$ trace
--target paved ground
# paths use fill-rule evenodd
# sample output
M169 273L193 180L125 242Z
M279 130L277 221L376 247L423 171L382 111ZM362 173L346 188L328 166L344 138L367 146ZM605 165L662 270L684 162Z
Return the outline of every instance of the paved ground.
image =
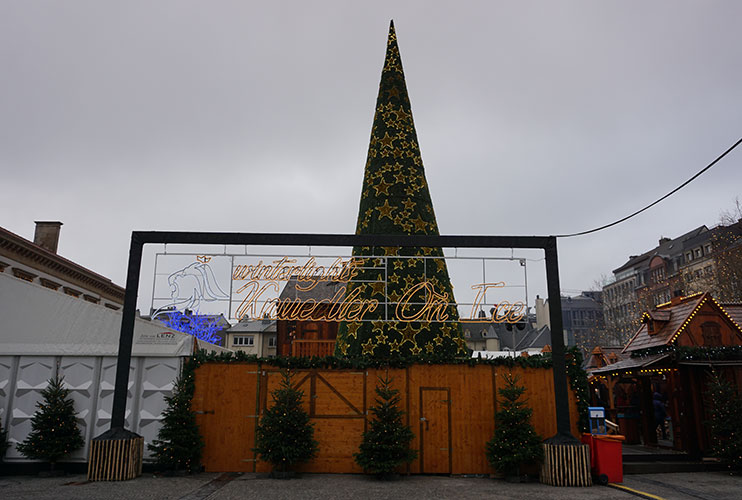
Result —
M633 492L609 487L595 486L588 488L556 488L536 483L514 484L495 479L428 476L408 476L394 481L380 482L363 475L339 475L307 474L300 478L288 480L272 480L261 474L225 475L206 473L198 475L179 477L154 477L151 473L128 482L88 483L83 475L54 478L41 478L33 476L0 477L0 498L5 500L18 499L48 500L55 499L125 499L222 500L247 498L272 499L386 499L506 499L534 498L539 500L556 499L580 500L585 499L617 500L638 498ZM722 473L701 473L635 475L625 476L623 486L634 491L649 494L646 498L717 500L742 498L742 478Z

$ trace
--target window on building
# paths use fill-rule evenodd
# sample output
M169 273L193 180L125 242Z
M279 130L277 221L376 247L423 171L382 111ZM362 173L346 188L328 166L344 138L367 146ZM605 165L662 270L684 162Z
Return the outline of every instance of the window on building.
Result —
M688 252L687 254L686 252L686 261L690 262L691 261L693 260L693 256L692 252Z
M82 292L66 286L63 286L63 290L65 294L78 298L79 298L82 293Z
M55 282L46 278L41 277L43 278L40 278L40 283L45 287L54 290L58 290L61 285L61 284Z
M712 266L706 266L704 269L704 274L707 276L711 276L712 274Z
M704 248L705 250L705 254L707 255L711 254L712 247L711 244L707 244Z
M254 346L254 336L250 335L237 335L233 337L233 346Z
M271 347L275 348L277 344L277 340L276 336L270 336L268 340L268 346Z
M83 294L83 298L84 300L95 304L99 304L100 300L99 298L87 294Z
M32 273L25 270L13 267L11 268L12 272L15 277L29 282L33 282L33 281L38 275Z
M695 258L699 258L703 255L702 254L701 248L697 248L696 250L695 248Z

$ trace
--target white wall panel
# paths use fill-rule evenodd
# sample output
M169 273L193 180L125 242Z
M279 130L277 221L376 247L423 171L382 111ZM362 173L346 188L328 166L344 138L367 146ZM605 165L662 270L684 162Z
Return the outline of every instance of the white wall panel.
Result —
M156 437L161 426L162 414L166 407L165 396L171 396L175 380L180 372L180 358L147 357L143 358L141 391L139 395L139 404L138 408L139 422L138 433L143 436L145 444L145 458L149 458L151 454L147 447Z
M10 409L9 405L11 400L12 393L15 385L15 365L17 361L17 357L13 356L0 356L0 422L5 429L7 426L7 416Z
M116 367L116 357L86 356L70 356L57 358L50 356L0 356L0 418L7 430L11 445L6 454L6 461L26 461L15 449L15 443L25 440L31 430L31 418L36 411L36 403L41 400L40 392L46 387L49 379L57 372L64 377L65 385L70 391L70 396L74 400L78 423L86 441L84 448L75 452L68 460L73 461L87 461L90 439L108 430L110 426ZM134 357L130 366L125 423L126 428L142 435L145 440L145 459L151 456L146 447L156 437L161 425L162 413L166 406L164 398L172 393L174 382L180 372L181 358L174 357Z
M70 392L70 397L74 402L74 407L77 414L77 423L86 442L83 448L76 450L69 458L85 460L88 454L88 442L92 420L94 414L97 384L97 375L96 371L97 357L74 357L62 357L59 364L59 375L64 377L65 386Z
M103 357L102 360L99 390L96 412L96 418L94 434L96 436L101 434L110 428L111 416L114 390L117 358L113 357ZM127 402L125 414L125 428L136 432L136 428L132 424L132 420L133 394L132 390L136 382L136 372L137 358L133 358L130 367L127 389Z
M13 396L8 427L8 439L10 446L6 452L6 459L23 458L17 450L15 444L24 441L31 431L31 419L37 409L36 405L42 398L40 393L47 385L48 381L56 373L56 359L51 356L21 356L18 363L15 388Z

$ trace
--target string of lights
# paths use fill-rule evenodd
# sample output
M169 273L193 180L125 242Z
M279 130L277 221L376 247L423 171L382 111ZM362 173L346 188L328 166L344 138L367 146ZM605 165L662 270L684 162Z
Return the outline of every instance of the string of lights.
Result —
M614 222L592 229L575 233L555 235L558 238L565 238L585 235L597 232L611 227L626 221L656 205L681 189L693 181L712 167L733 150L742 142L742 137L713 161L686 181L665 195L641 209Z

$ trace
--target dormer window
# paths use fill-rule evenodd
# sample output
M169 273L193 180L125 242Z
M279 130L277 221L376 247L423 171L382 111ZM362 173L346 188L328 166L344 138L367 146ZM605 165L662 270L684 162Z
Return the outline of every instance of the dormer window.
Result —
M702 324L701 327L702 332L702 336L704 340L704 346L712 347L717 346L721 346L721 337L720 326L718 323L709 321Z

